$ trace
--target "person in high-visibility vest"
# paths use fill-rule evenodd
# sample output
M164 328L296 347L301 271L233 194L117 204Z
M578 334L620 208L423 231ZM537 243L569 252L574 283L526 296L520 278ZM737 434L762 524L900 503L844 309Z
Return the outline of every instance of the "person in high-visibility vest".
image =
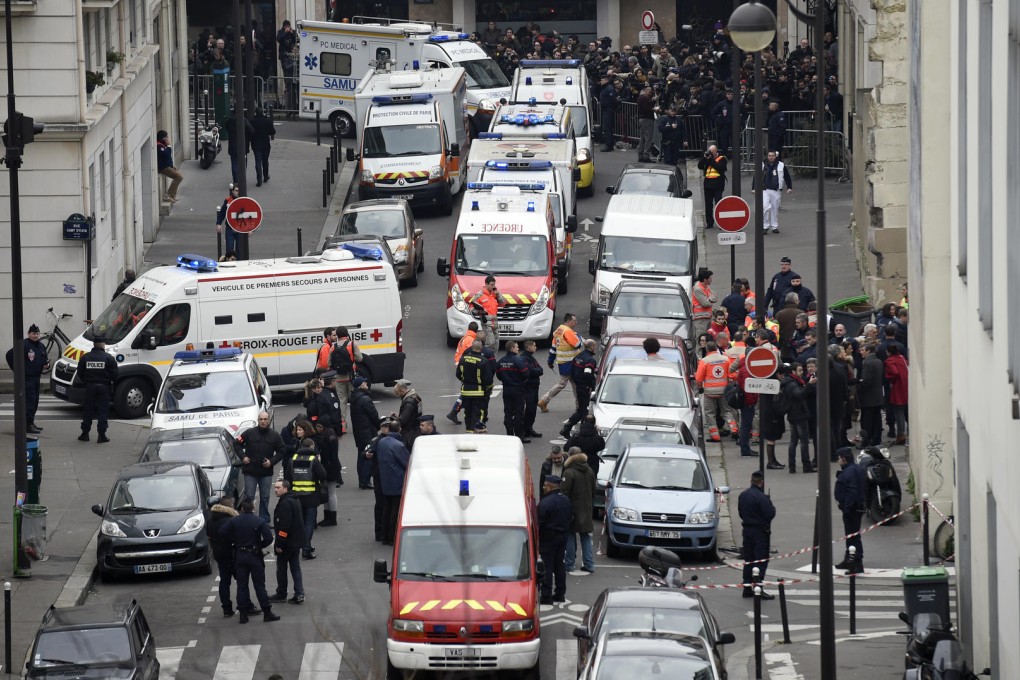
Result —
M557 368L558 382L548 392L539 399L538 405L542 412L548 412L548 403L569 384L574 392L576 408L576 389L571 379L573 359L582 351L582 339L575 331L577 324L576 314L566 313L562 324L554 330L547 365L551 368Z
M330 370L330 357L332 352L333 346L336 341L336 332L334 327L325 327L323 335L323 343L318 350L314 375L318 376Z
M480 307L486 316L484 323L488 330L484 341L486 347L494 351L499 347L497 317L499 307L506 304L499 293L494 275L488 275L485 280L484 288L472 297L469 304L476 307Z
M693 337L699 337L706 332L711 321L713 310L713 306L717 300L715 295L710 287L712 281L713 271L702 268L699 272L692 290L692 299L693 325L692 331Z
M714 218L715 204L722 199L726 183L727 160L725 156L720 154L716 145L709 145L703 156L698 162L698 168L704 172L703 187L706 230L715 227Z
M465 352L469 349L476 338L479 329L479 325L477 321L471 321L469 324L464 336L460 339L456 348L454 358L454 367L456 368ZM462 424L457 416L463 408L463 403L462 399L458 397L450 411L446 416L448 420L455 424Z
M738 430L733 412L724 400L725 389L729 381L729 369L730 359L718 351L715 341L709 341L706 345L707 355L700 360L695 376L695 380L704 390L702 405L702 413L704 421L704 427L711 441L718 442L722 440L716 422L716 414L721 412L732 433Z

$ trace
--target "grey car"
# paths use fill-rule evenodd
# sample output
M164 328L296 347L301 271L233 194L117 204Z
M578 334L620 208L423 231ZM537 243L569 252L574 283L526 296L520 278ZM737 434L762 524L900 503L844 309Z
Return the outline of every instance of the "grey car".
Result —
M138 462L143 463L160 461L171 462L194 462L204 470L209 480L214 494L220 496L232 496L237 502L242 489L241 462L235 450L236 442L223 427L208 426L158 431L151 434Z
M689 339L691 333L692 315L692 306L688 295L681 284L662 281L647 281L625 280L619 284L611 296L608 307L608 312L603 321L601 337L603 344L616 332L663 333Z
M360 201L345 206L334 233L335 237L354 235L383 237L392 249L398 280L410 287L417 286L418 274L424 271L424 231L417 226L407 200L386 198Z

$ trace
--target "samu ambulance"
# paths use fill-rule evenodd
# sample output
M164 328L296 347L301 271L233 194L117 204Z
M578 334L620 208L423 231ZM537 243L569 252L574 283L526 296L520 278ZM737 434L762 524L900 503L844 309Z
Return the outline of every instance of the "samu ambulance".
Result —
M467 434L420 437L415 442L406 477L394 545L392 572L385 559L377 559L372 567L375 582L390 583L390 609L387 622L387 679L394 680L417 671L460 672L518 670L527 678L538 678L540 643L538 528L532 477L521 441L517 437Z
M402 311L394 269L369 248L358 258L351 251L337 249L315 256L228 262L192 255L180 255L177 266L158 266L142 274L98 316L89 328L71 342L51 371L51 390L57 397L82 405L86 389L77 374L78 362L99 337L107 343L106 351L119 363L119 376L114 388L113 405L122 418L143 416L179 350L239 347L253 356L273 389L298 390L312 374L324 327L345 325L366 356L360 369L375 383L393 382L403 376Z
M579 156L583 154L585 158L580 162L581 178L577 186L579 192L586 197L594 194L594 151L592 102L587 73L580 60L566 60L521 60L514 74L509 101L515 102L564 103L571 111L571 122L578 149Z
M465 72L461 67L436 71L387 71L379 69L367 73L355 94L358 119L360 155L348 148L348 160L359 160L359 200L382 198L406 199L412 207L437 206L443 214L452 214L453 196L462 190L466 181L466 164L461 161L469 152L471 143L465 105Z
M566 264L555 260L555 229L553 199L543 185L520 182L515 184L470 183L465 194L451 249L450 261L441 257L436 265L439 276L448 277L447 315L448 343L452 345L465 334L472 317L469 302L483 288L486 275L495 275L498 289L505 304L498 309L497 329L500 339L548 339L552 334L558 271Z
M328 120L338 135L353 137L356 126L354 93L367 69L392 61L399 70L414 69L416 63L423 69L438 70L459 67L465 68L468 88L466 103L475 131L485 130L499 99L509 95L509 81L493 59L464 32L441 29L436 25L379 18L360 18L366 23L341 23L299 20L297 27L300 43L300 118L315 120L317 112L324 121Z

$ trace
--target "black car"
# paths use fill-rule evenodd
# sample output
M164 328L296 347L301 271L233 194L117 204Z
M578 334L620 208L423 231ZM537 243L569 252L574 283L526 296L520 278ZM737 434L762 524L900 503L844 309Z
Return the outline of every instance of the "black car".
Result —
M51 606L47 611L37 632L26 668L28 680L51 678L93 680L158 680L160 665L156 655L156 645L142 610L136 601L131 602L61 608Z
M664 164L632 163L625 166L616 185L605 188L608 194L646 194L680 198L688 198L693 194L687 187L687 177L678 167Z
M723 645L736 641L732 633L721 633L715 618L709 611L702 597L696 592L654 588L626 587L605 589L584 616L583 625L573 631L578 640L578 676L589 662L589 658L608 635L622 631L652 631L701 637L705 640L714 657L722 677L726 678Z
M139 459L140 463L163 461L168 462L194 462L204 470L212 486L213 494L220 496L231 496L237 501L243 488L240 471L241 462L235 450L235 441L226 429L219 427L197 427L158 431L151 434Z
M102 518L97 549L97 560L100 577L104 582L116 575L162 573L196 570L204 575L212 573L212 554L204 528L209 518L208 502L213 493L212 486L201 467L192 462L153 462L130 465L121 470L111 492L107 505L94 505L91 510Z
M693 635L653 631L630 630L609 633L602 638L592 657L579 676L587 680L630 680L634 678L659 677L675 680L721 680L724 676L704 639Z

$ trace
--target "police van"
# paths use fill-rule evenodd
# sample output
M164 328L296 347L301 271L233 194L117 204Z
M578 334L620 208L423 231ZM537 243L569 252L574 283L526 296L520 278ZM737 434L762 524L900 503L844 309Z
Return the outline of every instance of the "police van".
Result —
M437 71L389 71L378 69L368 73L355 94L360 142L360 154L348 147L347 159L359 161L359 200L394 198L407 200L412 207L437 206L443 214L452 214L453 196L462 190L466 181L466 164L461 161L469 153L471 141L465 109L465 71L459 67Z
M420 68L434 70L461 67L466 70L467 90L466 106L476 132L485 129L498 100L509 95L509 82L494 60L465 33L423 23L394 21L386 18L362 18L367 23L341 23L299 20L297 27L300 43L300 118L315 120L317 114L329 121L337 135L354 137L356 122L354 93L367 69L391 61L399 71Z
M571 123L576 141L580 158L581 179L577 188L582 195L591 196L594 192L594 170L593 107L587 73L580 60L521 60L514 74L509 101L516 102L561 103L571 110Z
M416 671L440 671L453 674L515 670L537 679L540 647L539 573L537 513L532 476L522 444L517 437L467 434L417 437L407 472L394 543L392 572L384 559L374 560L373 579L390 585L390 605L387 623L387 678L405 677Z
M694 220L694 203L691 199L635 194L624 194L611 196L604 218L595 218L603 223L594 259L589 259L589 271L595 279L591 295L589 330L593 335L599 334L613 292L623 280L667 281L681 284L688 295L692 296L693 275L697 267L698 257Z
M482 290L486 276L492 274L505 304L498 309L497 329L500 339L548 339L552 334L558 274L565 268L565 262L555 260L555 229L553 197L542 184L519 182L514 184L470 183L464 197L451 249L450 259L440 258L437 264L438 275L448 278L447 314L448 342L452 347L463 336L473 318L469 304L470 299Z
M86 389L77 374L78 362L99 337L107 342L107 350L119 363L119 376L114 388L113 405L122 418L142 417L179 350L238 347L255 357L269 385L276 389L298 390L312 374L324 327L345 325L366 356L360 370L374 383L390 383L403 376L402 310L393 267L381 261L381 254L369 249L357 256L349 249L337 249L315 256L229 262L193 255L179 255L176 266L158 266L138 276L65 350L51 372L51 391L59 398L82 405Z

